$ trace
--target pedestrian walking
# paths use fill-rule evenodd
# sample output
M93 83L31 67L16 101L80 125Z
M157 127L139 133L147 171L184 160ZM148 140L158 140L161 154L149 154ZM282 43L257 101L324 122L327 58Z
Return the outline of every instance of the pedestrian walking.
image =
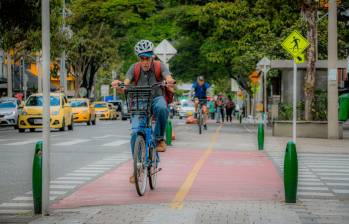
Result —
M212 98L209 102L209 110L211 119L214 120L215 118L215 100L213 99Z
M235 106L234 102L232 100L231 96L228 96L228 99L227 99L225 107L226 111L226 121L229 122L229 121L232 122L232 114L234 110Z
M216 123L219 123L224 122L224 107L223 98L221 94L220 94L217 99L216 102Z

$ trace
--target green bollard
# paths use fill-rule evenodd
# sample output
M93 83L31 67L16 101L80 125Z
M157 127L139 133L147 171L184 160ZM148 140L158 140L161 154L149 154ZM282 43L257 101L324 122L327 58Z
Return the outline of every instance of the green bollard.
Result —
M42 212L42 146L43 142L39 140L36 144L35 149L35 153L33 161L32 180L32 189L33 195L34 209L34 213L37 214L41 214Z
M264 125L263 123L259 123L258 126L258 148L259 150L263 150L264 148Z
M171 145L172 143L172 123L169 119L166 126L166 143L167 145Z
M239 113L239 122L241 125L242 121L242 115L243 114Z
M286 203L296 203L297 196L298 174L298 161L296 147L295 143L291 141L290 140L287 144L286 151L284 159L284 181L285 199Z

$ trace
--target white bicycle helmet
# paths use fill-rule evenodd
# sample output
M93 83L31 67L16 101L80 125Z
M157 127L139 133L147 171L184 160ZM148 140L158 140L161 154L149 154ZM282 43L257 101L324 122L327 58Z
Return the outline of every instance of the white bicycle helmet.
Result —
M154 46L152 42L148 40L141 40L134 46L135 54L138 56L142 56L143 53L146 56L152 56L153 54L153 52Z

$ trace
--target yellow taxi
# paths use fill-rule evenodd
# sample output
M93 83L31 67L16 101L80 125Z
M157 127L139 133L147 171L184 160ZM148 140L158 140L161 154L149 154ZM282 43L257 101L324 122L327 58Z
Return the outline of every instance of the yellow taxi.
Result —
M72 109L66 97L63 93L50 93L50 127L54 129L58 129L61 131L65 131L65 127L68 127L69 130L73 130L73 118ZM28 129L32 132L38 128L42 128L43 99L43 94L32 94L26 101L19 116L18 123L18 128L19 132L25 132L26 129Z
M93 106L94 106L96 113L97 117L102 120L102 119L107 120L116 119L117 115L116 110L113 110L112 105L112 104L106 102L100 101L96 101L98 102L94 102Z
M96 124L96 117L95 110L89 99L83 98L71 98L73 99L69 99L70 104L72 108L72 111L75 124L76 123L81 123L86 122L89 126L92 122L92 126Z

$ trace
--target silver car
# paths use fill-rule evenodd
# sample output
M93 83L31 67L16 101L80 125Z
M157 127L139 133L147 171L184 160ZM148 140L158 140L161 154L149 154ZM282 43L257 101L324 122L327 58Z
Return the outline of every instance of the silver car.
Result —
M16 128L18 124L18 112L19 106L17 102L17 100L0 100L0 124L1 126L6 125L10 125L15 127Z

